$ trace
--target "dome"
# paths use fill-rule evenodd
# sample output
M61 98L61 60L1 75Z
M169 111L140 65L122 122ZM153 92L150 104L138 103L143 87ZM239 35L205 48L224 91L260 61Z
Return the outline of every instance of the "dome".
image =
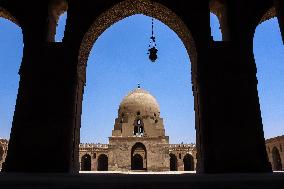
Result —
M133 113L137 114L139 112L143 115L159 115L160 111L159 105L154 97L147 91L139 87L138 88L133 90L125 96L120 104L119 108L119 112L120 114L125 113Z

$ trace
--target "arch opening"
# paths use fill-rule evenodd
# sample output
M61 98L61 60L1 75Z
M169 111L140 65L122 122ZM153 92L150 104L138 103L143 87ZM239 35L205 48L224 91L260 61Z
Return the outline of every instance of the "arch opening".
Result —
M193 171L194 169L194 163L192 155L188 154L186 154L183 159L184 169L184 171Z
M55 38L55 42L61 42L63 41L66 24L67 16L67 11L62 14L61 15L59 18L56 30Z
M222 35L221 28L218 17L215 14L211 13L210 14L210 20L211 36L212 36L214 41L222 41Z
M47 25L48 23L47 35L47 39L46 37L47 42L62 42L64 36L64 32L66 23L67 17L68 4L66 0L53 0L49 2L48 11L48 20Z
M210 20L211 34L213 38L214 41L229 41L231 40L230 33L230 28L228 22L228 12L227 3L226 1L216 0L211 0L209 1L210 15Z
M99 155L98 160L97 170L100 171L108 171L108 156L104 154L100 154L102 155Z
M136 120L134 124L134 131L133 132L134 136L143 136L144 132L144 129L142 120L140 118Z
M273 147L272 152L272 162L273 170L278 171L282 171L282 166L281 157L279 151L276 147Z
M178 171L177 159L176 155L175 155L171 153L170 156L170 171Z
M178 16L173 12L169 9L163 5L149 0L138 0L134 2L131 0L125 0L109 9L100 16L98 17L84 36L80 47L78 59L78 74L79 78L85 82L86 67L87 61L93 45L100 35L108 28L115 23L127 17L139 14L152 17L164 23L176 33L182 41L187 51L194 68L197 60L197 52L195 46L194 40L188 28ZM154 9L157 11L150 11ZM193 72L195 71L193 68Z
M131 152L131 170L147 170L147 154L146 147L141 143L137 143L132 147Z
M114 6L106 11L97 18L84 36L79 50L78 61L77 97L76 108L77 116L76 120L78 120L75 125L76 129L74 129L75 132L73 136L84 136L85 129L86 117L84 112L88 112L88 110L84 110L86 106L90 107L89 103L85 102L89 99L86 98L87 88L90 84L84 89L89 74L86 69L87 62L92 48L94 44L98 44L101 39L101 34L107 32L109 27L115 23L121 21L127 17L137 16L141 15L145 16L151 16L164 24L172 30L182 43L187 56L186 57L190 59L191 64L191 75L192 81L187 82L194 85L193 87L188 87L190 94L194 93L195 97L198 93L198 87L194 84L196 80L196 74L197 54L194 41L190 31L180 18L172 11L163 5L158 3L154 2L155 13L151 14L152 2L147 0L138 0L134 3L130 0L126 0ZM146 126L144 127L134 127L132 132L147 136ZM121 128L126 119L123 118L119 120ZM178 142L189 140L184 137L178 140ZM191 106L198 106L199 103L194 103L192 99ZM163 122L157 119L154 120L157 125ZM192 111L198 112L198 107L191 108ZM195 124L194 120L198 115L194 117L194 112L193 114L192 123ZM195 141L195 130L193 132L194 143ZM84 103L82 106L83 92L84 94ZM101 131L95 133L106 133L107 132L99 130ZM148 45L148 39L144 46ZM90 65L88 62L88 70L90 69ZM132 73L138 73L137 69ZM178 56L173 54L172 57L176 57ZM81 121L81 111L82 113L82 124ZM78 133L81 128L81 135ZM136 86L137 82L131 86ZM151 26L149 21L149 30ZM123 69L124 74L126 69ZM124 83L122 82L116 81L119 83ZM111 51L109 48L107 51ZM104 110L100 110L102 113ZM76 141L79 138L75 138ZM90 140L85 142L91 142Z
M8 143L10 138L12 125L19 85L20 79L19 72L23 55L23 38L21 26L18 20L14 16L0 6L0 92L0 113L1 117L0 122L1 127L0 128L0 143L2 143L2 147L0 144L0 170L5 160L7 155L8 147Z
M86 34L84 35L79 52L78 61L78 73L77 96L78 102L76 102L77 106L78 118L77 120L81 120L79 112L82 112L81 108L86 106L84 104L82 107L83 91L84 91L84 97L86 94L86 89L84 90L84 86L86 82L86 65L92 48L94 44L103 32L115 23L127 17L139 15L141 14L145 16L151 16L167 25L171 29L174 31L181 40L186 49L188 58L190 58L192 74L191 76L193 85L194 85L196 76L195 73L195 66L197 62L197 53L195 48L195 44L191 33L187 27L179 17L165 6L158 3L154 2L154 6L157 11L152 16L151 11L152 5L151 1L145 0L147 1L137 0L134 5L133 2L134 1L126 0L114 6L99 16L91 26ZM140 133L144 134L146 127L134 127L134 133ZM197 94L198 88L199 87L195 86L193 88L195 94ZM76 127L76 128L80 128L80 121ZM198 107L194 107L195 111L197 112ZM74 136L81 136L78 134L74 134ZM84 107L83 109L83 118L84 116ZM158 120L155 120L155 123L158 123ZM123 123L124 119L122 119L121 124ZM77 133L79 129L75 129ZM85 102L85 96L83 101ZM90 67L88 64L88 68Z
M275 16L275 10L273 6L262 18L260 22L256 28L253 39L253 54L255 61L257 81L257 86L259 102L261 112L262 123L262 127L264 134L265 139L273 138L279 136L283 134L284 127L282 123L284 122L283 114L284 112L284 105L282 102L284 101L284 97L282 89L284 88L283 81L283 77L284 67L283 63L284 55L283 56L284 48L282 42L281 34L278 22L278 20ZM268 156L270 162L273 162L272 156L271 156L269 151L271 150L268 146L266 149ZM268 145L269 141L268 139L266 144Z
M82 156L81 161L81 170L84 171L91 171L91 156L88 154L84 154L86 155Z

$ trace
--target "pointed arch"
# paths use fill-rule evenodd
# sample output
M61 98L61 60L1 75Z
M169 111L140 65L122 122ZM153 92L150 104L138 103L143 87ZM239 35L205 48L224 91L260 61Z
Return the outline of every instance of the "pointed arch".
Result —
M57 43L58 42L61 42L63 38L64 34L56 35L60 26L60 28L65 27L67 17L67 13L68 5L67 0L52 0L49 2L48 11L48 21L47 26L48 24L47 36L46 38L47 42L54 42L56 38ZM58 28L58 24L60 24L59 26Z
M272 159L273 163L272 161L273 170L276 171L282 171L282 165L281 158L278 148L274 147L273 146L272 153Z
M86 80L86 67L89 55L94 44L100 35L108 28L115 23L129 16L140 14L152 17L162 22L175 32L180 39L183 43L187 51L189 57L192 64L191 69L191 75L193 87L192 88L194 94L192 95L197 96L199 88L196 81L197 79L197 52L195 42L190 30L180 17L167 7L159 3L149 0L125 0L115 5L101 14L91 25L83 37L78 53L77 75L76 98L75 106L76 118L74 128L75 126L73 137L78 141L80 129L81 119L83 93ZM196 116L199 121L198 114L199 110L198 103L194 103L196 104L195 110ZM194 97L196 101L198 97ZM150 11L155 8L155 11ZM198 128L196 133L199 133Z
M183 159L184 167L184 171L193 171L194 169L194 163L193 156L189 154L186 154Z
M98 162L97 169L99 171L108 171L108 156L104 154L100 154L98 158Z
M79 50L78 63L78 77L85 82L86 66L89 55L93 45L99 36L108 28L113 24L129 16L137 14L141 14L155 18L166 24L170 28L177 34L182 41L185 47L186 48L192 64L193 64L193 71L195 71L195 66L197 59L197 54L194 40L190 31L183 21L172 11L165 6L159 3L148 0L135 0L137 1L130 0L126 0L117 4L99 16L90 27L86 34L84 36ZM150 11L154 9L157 11Z
M177 171L178 170L177 159L176 155L171 153L170 154L170 171Z
M81 171L91 171L91 156L88 154L86 154L82 156L81 159Z
M139 142L138 142L134 144L131 150L131 170L147 170L147 151L145 145Z

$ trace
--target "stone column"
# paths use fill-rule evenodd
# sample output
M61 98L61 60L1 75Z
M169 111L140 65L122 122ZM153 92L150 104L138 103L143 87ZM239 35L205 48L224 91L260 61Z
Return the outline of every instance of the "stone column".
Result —
M203 92L203 108L202 116L203 118L202 133L203 160L204 168L198 172L207 173L220 173L253 172L266 172L271 171L266 153L260 111L257 89L256 70L252 55L246 45L250 41L242 41L243 46L236 45L231 42L212 42L208 56L208 61L203 70L201 75Z
M76 71L66 56L66 50L62 43L34 43L32 39L26 40L22 65L20 72L20 81L16 105L14 114L8 153L6 161L3 170L6 172L70 172L73 168L72 152L74 151L73 146L74 104L74 99Z

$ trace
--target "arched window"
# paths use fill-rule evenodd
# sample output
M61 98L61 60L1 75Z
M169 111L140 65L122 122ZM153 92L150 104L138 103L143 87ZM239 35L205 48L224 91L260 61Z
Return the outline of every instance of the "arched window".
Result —
M141 125L141 120L139 118L137 121L137 125Z
M143 136L144 132L144 129L143 124L141 119L137 119L134 124L134 132L133 132L135 136Z
M97 170L100 171L108 171L108 156L104 154L100 154L102 155L99 155L98 160Z
M147 170L147 155L146 146L145 148L144 144L138 142L132 147L131 152L131 170Z
M171 153L170 156L170 171L177 171L178 169L177 163L177 159L176 155L175 155Z
M273 170L276 171L281 171L282 169L282 164L280 155L279 150L275 147L273 147L272 152L272 159L273 163L272 161Z
M193 171L194 169L194 163L192 155L188 154L186 154L183 159L184 167L184 171Z
M88 154L86 154L82 156L81 161L81 171L91 171L91 156Z

